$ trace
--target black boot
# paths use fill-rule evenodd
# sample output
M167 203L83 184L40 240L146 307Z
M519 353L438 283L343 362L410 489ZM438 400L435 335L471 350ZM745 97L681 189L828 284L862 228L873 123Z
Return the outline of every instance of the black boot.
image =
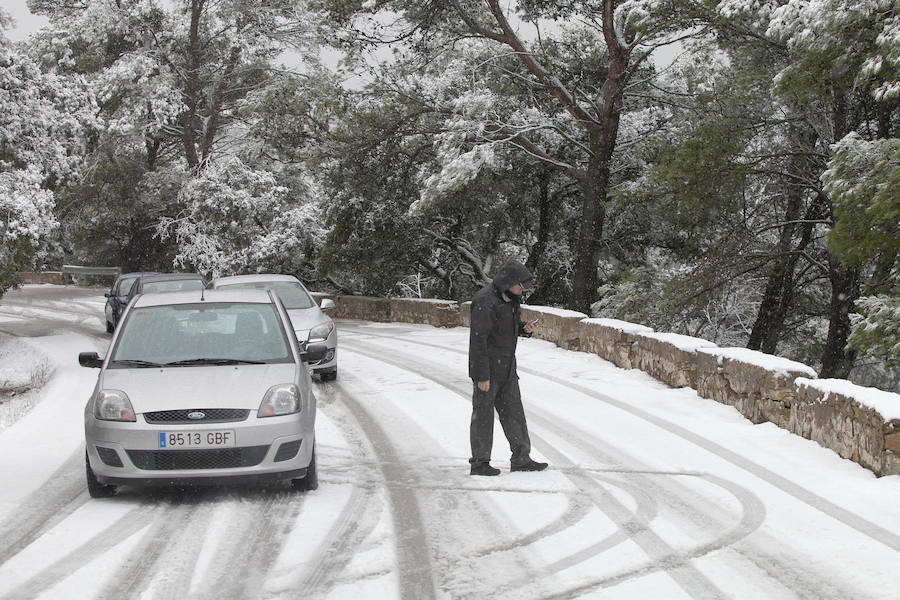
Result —
M548 463L543 462L539 462L529 459L528 462L522 463L523 464L511 465L511 472L521 471L542 471L548 467Z
M470 475L485 476L496 476L501 473L500 469L494 468L488 463L480 463L471 465Z

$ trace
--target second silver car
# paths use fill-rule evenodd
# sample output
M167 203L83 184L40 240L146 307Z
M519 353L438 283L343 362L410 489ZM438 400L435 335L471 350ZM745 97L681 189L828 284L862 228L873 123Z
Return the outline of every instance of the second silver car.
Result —
M322 299L321 307L317 305L305 287L295 276L279 274L252 274L216 278L210 284L211 289L270 289L278 294L288 311L298 341L302 344L324 343L327 349L325 356L321 361L309 363L310 369L324 381L337 379L337 357L338 333L333 320L326 313L335 307L331 299Z

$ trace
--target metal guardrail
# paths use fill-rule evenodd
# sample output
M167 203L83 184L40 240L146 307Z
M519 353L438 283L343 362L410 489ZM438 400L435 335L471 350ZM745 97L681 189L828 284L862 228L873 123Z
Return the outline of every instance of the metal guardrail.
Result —
M117 266L115 267L98 267L74 265L63 265L61 270L64 283L68 281L68 277L71 277L74 282L77 283L77 275L101 275L117 277L121 274L121 268Z

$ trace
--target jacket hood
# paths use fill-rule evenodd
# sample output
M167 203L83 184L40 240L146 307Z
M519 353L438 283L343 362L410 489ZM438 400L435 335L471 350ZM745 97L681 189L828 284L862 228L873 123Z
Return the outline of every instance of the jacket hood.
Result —
M533 276L522 263L514 259L510 259L501 267L492 280L494 287L501 292L505 292L518 283L525 284L533 280Z

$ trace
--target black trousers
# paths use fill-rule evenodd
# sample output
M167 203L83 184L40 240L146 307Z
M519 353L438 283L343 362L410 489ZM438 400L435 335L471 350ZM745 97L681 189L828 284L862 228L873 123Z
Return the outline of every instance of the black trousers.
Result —
M511 465L518 465L526 463L530 460L530 441L517 377L514 369L506 380L491 380L489 391L483 392L477 386L477 382L473 382L473 407L470 428L470 439L472 455L469 461L472 465L490 462L493 439L494 421L494 410L496 409L504 433L509 443L512 455L510 461Z

